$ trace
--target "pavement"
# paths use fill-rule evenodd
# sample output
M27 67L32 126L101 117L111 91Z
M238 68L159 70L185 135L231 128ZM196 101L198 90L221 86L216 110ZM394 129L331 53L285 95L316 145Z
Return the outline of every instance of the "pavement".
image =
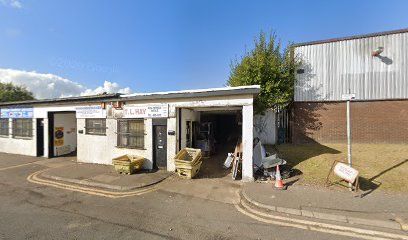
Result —
M274 189L273 183L258 183L254 182L245 184L242 189L241 195L243 199L255 206L266 211L271 211L317 219L334 221L352 224L356 224L400 230L408 231L408 194L388 194L381 192L373 192L363 197L347 190L339 190L316 188L311 186L293 185L286 190L278 190Z
M54 180L60 182L69 183L112 190L121 191L127 191L154 185L168 178L172 173L164 170L144 171L143 170L131 175L119 174L114 170L113 166L96 164L80 163L75 163L70 165L61 167L51 168L41 172L37 177L43 179Z
M185 180L173 175L153 186L127 191L111 190L45 178L42 174L60 172L65 174L67 169L75 170L75 166L80 166L73 157L47 159L22 156L0 155L0 164L4 164L0 171L0 239L154 239L289 239L343 240L358 239L374 240L372 239L408 240L408 234L400 230L340 222L329 220L311 218L276 211L264 212L250 205L239 195L239 191L247 186L238 181L233 181L229 175L214 178L210 178L205 174L198 175L197 179ZM97 168L92 176L81 171L76 173L78 181L88 180L107 173L104 169ZM84 164L90 169L96 165ZM136 175L122 176L126 178Z

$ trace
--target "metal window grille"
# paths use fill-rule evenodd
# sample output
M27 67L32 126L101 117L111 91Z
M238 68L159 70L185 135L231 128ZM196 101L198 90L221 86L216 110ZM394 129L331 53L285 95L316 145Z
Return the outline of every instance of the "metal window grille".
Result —
M9 134L9 119L7 118L4 118L0 119L0 135L4 136L8 136Z
M145 135L144 124L144 120L142 119L128 119L126 120L118 120L117 144L119 147L132 148L144 148L144 139Z
M13 119L13 124L12 129L13 137L24 137L31 138L33 134L33 129L32 127L33 123L32 119Z
M86 134L93 135L106 135L106 119L86 119L85 129Z

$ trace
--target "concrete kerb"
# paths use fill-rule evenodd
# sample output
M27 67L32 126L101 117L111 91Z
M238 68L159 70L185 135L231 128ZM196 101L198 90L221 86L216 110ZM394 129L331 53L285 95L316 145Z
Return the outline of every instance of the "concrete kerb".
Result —
M150 182L150 183L137 186L125 187L127 186L122 186L107 184L95 182L91 182L86 180L82 180L67 178L55 176L44 173L43 172L40 176L47 179L52 180L71 183L91 187L105 188L106 189L118 191L127 191L144 188L152 186L157 184L163 181L172 175L166 175L166 176L154 181Z
M288 208L276 206L268 205L258 202L250 198L243 187L240 195L244 200L259 208L267 211L271 211L288 214L324 220L336 221L339 222L353 224L357 224L369 226L386 228L395 230L399 230L408 231L401 223L393 221L388 221L376 220L360 218L352 217L344 215L338 215L319 212L292 208Z

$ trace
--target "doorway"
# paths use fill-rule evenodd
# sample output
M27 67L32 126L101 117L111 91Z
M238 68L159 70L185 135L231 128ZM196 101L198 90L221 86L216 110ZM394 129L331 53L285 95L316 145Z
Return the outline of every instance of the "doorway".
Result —
M166 169L167 167L167 119L154 119L153 122L153 166L156 170L158 168L162 168Z
M36 121L36 133L37 151L37 157L44 156L44 119L42 118L38 118Z
M200 170L199 177L204 178L224 178L230 175L231 169L224 168L224 162L229 153L233 153L242 136L242 111L238 110L214 110L200 111L200 119L198 133L196 136L194 148L198 148L201 149L203 157L203 162Z
M49 149L48 156L49 158L61 156L75 156L77 151L77 135L76 130L77 122L76 118L75 111L66 111L62 112L48 112L48 130L49 140L48 145Z

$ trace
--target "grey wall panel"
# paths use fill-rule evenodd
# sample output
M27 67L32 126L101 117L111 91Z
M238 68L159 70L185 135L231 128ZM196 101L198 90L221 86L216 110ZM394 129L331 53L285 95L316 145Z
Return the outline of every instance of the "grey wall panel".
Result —
M323 100L332 101L341 100L341 94L350 92L356 94L356 99L363 100L390 99L404 99L408 98L408 33L400 33L396 34L341 41L311 45L299 46L295 48L295 54L302 60L302 64L301 68L305 70L303 74L296 74L297 78L297 82L295 88L295 101L319 101ZM383 53L377 57L372 57L371 54L379 46L384 47Z

